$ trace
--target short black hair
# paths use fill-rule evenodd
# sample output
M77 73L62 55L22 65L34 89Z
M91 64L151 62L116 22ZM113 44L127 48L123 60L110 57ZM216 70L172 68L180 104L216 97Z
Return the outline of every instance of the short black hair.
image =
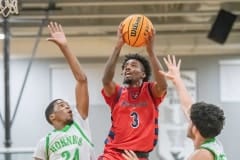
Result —
M193 104L191 108L190 117L193 123L199 131L201 135L205 138L212 138L220 134L220 133L223 128L225 121L224 111L217 106L212 104L210 104L203 102L199 102L194 104Z
M149 81L151 74L151 68L149 62L145 57L140 55L141 54L136 53L132 54L125 55L122 65L122 71L127 61L131 59L134 59L140 62L143 66L145 75L146 75L143 80L143 82L145 82Z
M54 105L56 101L60 100L62 99L55 99L51 102L50 102L45 111L45 117L47 121L51 124L52 124L52 123L49 117L53 112L54 110Z

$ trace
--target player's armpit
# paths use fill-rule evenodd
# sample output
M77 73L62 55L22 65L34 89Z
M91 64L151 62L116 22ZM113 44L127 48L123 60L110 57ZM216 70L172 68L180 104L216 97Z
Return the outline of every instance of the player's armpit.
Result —
M155 82L151 88L152 92L154 97L164 97L165 96L167 92L167 88L163 88Z
M111 97L116 91L116 83L112 81L113 82L107 83L109 84L104 84L103 86L103 90L106 95L106 96Z

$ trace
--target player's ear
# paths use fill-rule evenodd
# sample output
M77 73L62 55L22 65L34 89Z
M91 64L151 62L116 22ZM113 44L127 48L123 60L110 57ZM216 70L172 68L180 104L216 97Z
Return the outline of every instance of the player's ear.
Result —
M196 132L199 132L195 125L193 125L192 130L193 133L196 134Z
M55 114L53 113L49 115L49 118L52 123L54 119L55 121Z

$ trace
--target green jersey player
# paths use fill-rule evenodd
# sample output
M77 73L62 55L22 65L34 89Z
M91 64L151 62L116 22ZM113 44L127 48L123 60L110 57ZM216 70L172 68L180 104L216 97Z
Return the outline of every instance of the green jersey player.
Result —
M165 63L168 69L168 72L164 72L160 71L160 74L164 74L166 77L172 81L178 93L182 109L189 123L188 130L188 137L192 139L194 146L194 152L190 155L189 160L227 160L221 144L215 137L218 136L223 128L225 119L224 113L222 109L215 105L203 102L193 103L192 99L187 90L181 78L180 73L180 68L181 60L179 60L177 64L175 56L164 58Z
M48 40L53 42L58 45L69 65L76 81L76 88L75 92L76 96L76 107L72 110L67 102L61 99L57 99L52 101L48 106L45 112L46 119L55 129L46 136L40 140L37 146L33 155L35 160L91 160L95 159L95 157L90 132L88 121L89 99L87 82L87 78L80 65L76 57L70 50L67 44L67 40L62 28L60 24L55 23L51 22L48 26L51 36Z

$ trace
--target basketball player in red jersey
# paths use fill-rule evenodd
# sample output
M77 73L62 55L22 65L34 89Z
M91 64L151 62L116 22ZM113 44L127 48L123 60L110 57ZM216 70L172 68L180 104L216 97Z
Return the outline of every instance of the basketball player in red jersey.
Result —
M99 160L124 160L122 154L125 149L134 151L140 160L148 160L148 152L152 151L157 142L158 136L158 106L163 100L166 94L167 84L164 76L157 73L162 67L154 52L154 42L155 32L153 31L146 33L146 49L148 54L148 58L151 64L152 68L150 66L148 60L139 54L130 54L125 56L125 59L122 65L122 74L124 78L124 86L121 86L113 81L116 66L120 53L122 46L123 48L124 43L121 32L123 27L120 24L117 35L118 39L112 55L109 58L106 64L104 74L102 79L103 87L102 94L107 104L110 106L111 112L112 125L108 136L105 143L104 153L99 158ZM153 70L154 82L148 82L151 74L151 69Z

